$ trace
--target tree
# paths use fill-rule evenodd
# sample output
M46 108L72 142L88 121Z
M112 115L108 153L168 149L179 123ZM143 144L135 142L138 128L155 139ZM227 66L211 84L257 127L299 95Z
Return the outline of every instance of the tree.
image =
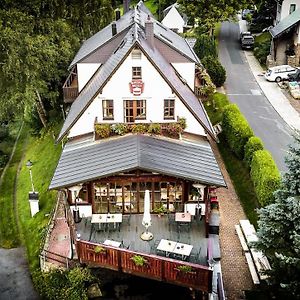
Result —
M300 134L298 131L295 136L295 144L290 146L289 156L285 157L288 168L288 172L284 175L281 188L275 192L275 201L274 203L259 210L258 233L259 239L255 246L260 249L266 254L270 261L272 268L270 272L271 279L277 289L285 294L288 299L300 299Z
M197 23L199 27L204 29L203 32L209 32L211 35L217 23L225 21L235 17L238 11L247 5L248 7L252 3L246 0L209 0L211 1L203 0L178 0L177 2L181 5L181 9L186 13L189 18L193 23Z

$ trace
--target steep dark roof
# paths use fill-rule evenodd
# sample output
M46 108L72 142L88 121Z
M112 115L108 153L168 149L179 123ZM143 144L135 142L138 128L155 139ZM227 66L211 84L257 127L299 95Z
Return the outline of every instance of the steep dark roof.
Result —
M282 34L289 29L295 25L300 21L300 8L289 15L281 21L274 27L270 30L270 32L273 38L275 38Z
M138 9L142 11L146 14L153 18L154 18L153 14L151 12L145 5L142 0L138 2L137 7Z
M176 140L140 135L128 135L128 136L94 142L90 141L84 142L70 142L66 144L51 182L50 189L56 189L69 186L103 177L109 176L139 168L148 171L176 177L210 185L225 186L224 180L213 153L208 142L197 144Z
M135 23L143 28L149 13L155 24L154 29L154 33L155 37L161 40L168 46L174 49L183 55L196 63L200 63L199 59L195 54L193 50L190 48L185 40L177 34L154 19L153 16L143 3L139 2L136 8L129 11L125 14L117 21L116 20L117 32L120 33L130 29L133 23ZM71 63L69 67L70 68L83 59L108 42L116 37L112 35L111 24L110 24L104 28L100 31L84 42Z

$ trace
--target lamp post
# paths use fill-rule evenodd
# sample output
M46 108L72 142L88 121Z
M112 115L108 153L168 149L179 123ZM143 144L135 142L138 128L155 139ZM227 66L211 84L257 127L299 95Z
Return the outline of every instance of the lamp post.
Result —
M32 169L33 164L29 159L26 163L26 166L29 170L30 177L32 189L32 192L36 192L34 190L34 186L33 181L31 167Z
M31 183L32 191L29 192L29 199L31 214L32 218L38 211L39 213L39 197L38 192L35 191L33 182L32 173L32 168L33 164L29 159L26 163L26 167L29 169L30 179Z

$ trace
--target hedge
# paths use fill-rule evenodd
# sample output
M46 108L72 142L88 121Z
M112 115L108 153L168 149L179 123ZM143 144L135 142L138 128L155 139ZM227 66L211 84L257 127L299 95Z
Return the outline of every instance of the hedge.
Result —
M226 71L217 58L210 55L205 57L201 60L211 79L214 84L218 87L222 86L224 83L226 79Z
M195 52L201 61L204 57L205 57L210 55L217 59L218 57L216 41L215 41L214 37L209 36L205 34L200 34L202 35L199 35L196 41L194 48L193 48Z
M260 138L255 136L252 137L251 136L245 146L244 151L244 160L250 169L252 160L255 151L259 150L263 150L264 148L263 144Z
M244 149L245 145L250 137L254 135L252 130L247 121L240 111L236 104L230 104L224 108L224 110L222 122L222 126L224 134L229 146L232 151L238 158L243 159L244 157Z
M280 182L280 174L278 169L270 153L266 150L259 150L254 153L252 160L250 175L254 185L258 200L261 206L265 206L273 202L274 200L273 192L279 188Z

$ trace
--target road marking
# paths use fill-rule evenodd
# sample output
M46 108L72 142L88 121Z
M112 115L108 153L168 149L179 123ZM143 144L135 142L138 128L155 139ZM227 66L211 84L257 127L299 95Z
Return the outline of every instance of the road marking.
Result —
M250 89L251 93L254 95L261 95L261 92L259 90L255 89Z

